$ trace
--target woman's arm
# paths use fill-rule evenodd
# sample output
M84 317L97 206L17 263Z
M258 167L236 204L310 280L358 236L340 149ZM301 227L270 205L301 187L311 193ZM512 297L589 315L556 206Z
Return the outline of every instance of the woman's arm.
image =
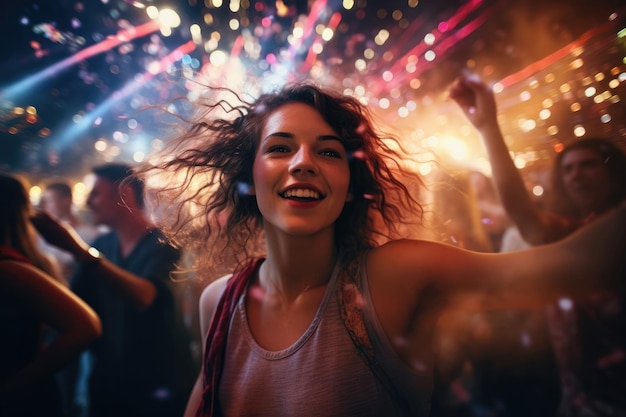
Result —
M497 121L497 107L494 95L491 88L475 77L465 76L457 79L449 90L450 96L460 107L468 119L479 132L485 145L492 169L493 180L505 210L515 224L526 241L534 245L547 243L562 238L575 228L571 221L549 214L538 209L527 191L522 178L510 156Z
M95 312L85 303L60 283L33 266L21 262L0 260L0 290L9 295L21 305L36 313L44 323L58 332L54 340L30 363L17 374L6 380L1 382L0 391L4 396L27 390L45 378L57 372L101 335L101 323Z
M202 293L199 302L199 308L201 335L203 344L202 355L202 364L198 377L190 395L185 411L184 417L195 417L198 409L202 401L203 390L204 362L206 350L207 334L214 315L217 304L230 276L228 275L217 280L206 287Z
M604 289L622 289L626 283L623 279L626 264L626 205L622 205L558 242L519 251L494 254L477 253L434 242L408 240L394 241L371 251L367 263L367 271L375 309L390 339L401 338L427 320L434 322L442 311L449 308L460 308L476 310L534 308L552 302L565 295L577 299L593 291Z

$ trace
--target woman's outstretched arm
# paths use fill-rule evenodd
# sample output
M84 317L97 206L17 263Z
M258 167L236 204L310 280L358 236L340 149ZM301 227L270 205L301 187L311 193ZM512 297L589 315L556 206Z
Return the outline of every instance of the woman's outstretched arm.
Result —
M435 242L412 240L393 241L371 251L367 261L367 273L375 309L390 338L400 338L430 312L435 319L440 312L450 308L476 310L534 308L550 303L565 295L575 299L585 296L594 291L623 289L626 262L626 203L602 216L563 239L553 243L513 252L493 254L478 253Z

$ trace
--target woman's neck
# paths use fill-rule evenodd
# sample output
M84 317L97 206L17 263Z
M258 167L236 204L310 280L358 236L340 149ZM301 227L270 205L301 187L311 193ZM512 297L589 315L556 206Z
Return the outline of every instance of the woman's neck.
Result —
M267 257L259 272L259 282L265 291L280 293L287 297L296 296L307 290L325 285L329 281L337 260L337 252L334 246L332 234L328 235L322 234L318 236L296 237L291 236L278 238L271 234L266 238L267 250Z

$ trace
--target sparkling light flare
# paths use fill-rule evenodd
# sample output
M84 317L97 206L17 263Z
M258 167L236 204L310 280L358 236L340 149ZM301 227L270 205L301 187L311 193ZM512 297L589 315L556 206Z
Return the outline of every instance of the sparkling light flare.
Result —
M63 150L64 148L72 143L94 124L97 119L107 113L112 107L116 103L130 96L146 85L156 75L161 72L166 71L169 66L180 59L186 54L194 50L196 46L192 40L177 48L159 62L159 68L150 67L149 70L138 76L133 80L128 83L121 89L114 93L107 99L90 112L82 116L80 120L70 124L55 135L55 141L59 150Z
M160 29L160 25L158 21L150 21L140 26L118 32L116 36L111 36L104 40L98 43L78 52L72 56L65 59L0 91L0 97L5 99L16 100L23 94L30 92L36 85L49 78L53 77L62 71L70 67L95 55L108 51L121 44L136 38L145 36Z

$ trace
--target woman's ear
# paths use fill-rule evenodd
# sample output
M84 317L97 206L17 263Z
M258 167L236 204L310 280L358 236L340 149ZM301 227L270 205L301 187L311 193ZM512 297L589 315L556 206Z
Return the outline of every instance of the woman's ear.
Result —
M256 191L254 185L251 185L248 189L246 193L246 195L247 195L251 196L256 195Z

